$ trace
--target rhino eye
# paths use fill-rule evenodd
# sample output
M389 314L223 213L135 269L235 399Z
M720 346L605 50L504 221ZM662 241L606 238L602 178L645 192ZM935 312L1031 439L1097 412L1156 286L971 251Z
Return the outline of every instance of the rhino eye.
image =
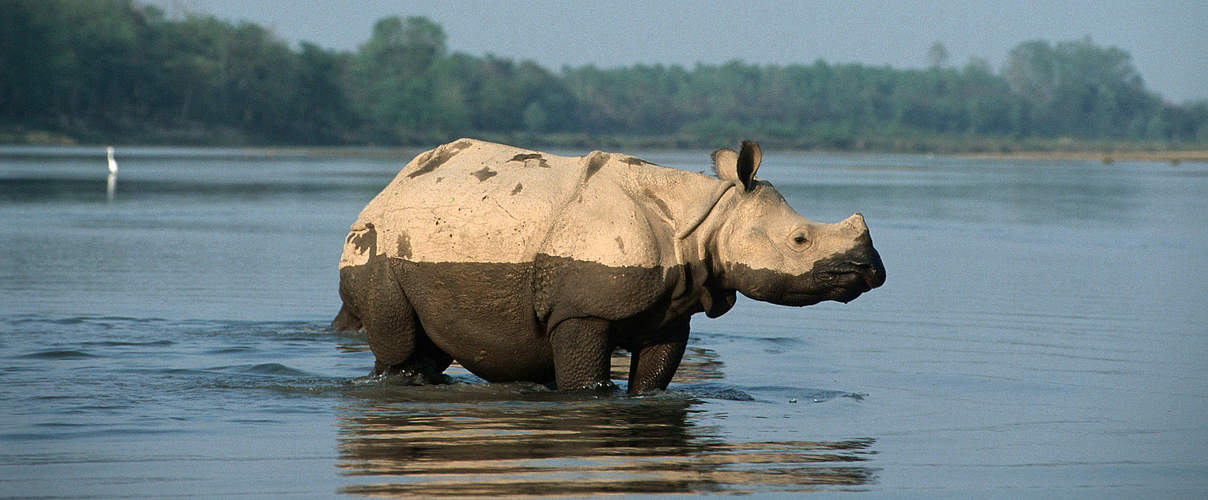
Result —
M798 245L802 245L806 243L807 241L806 237L802 235L796 235L793 239L794 243Z

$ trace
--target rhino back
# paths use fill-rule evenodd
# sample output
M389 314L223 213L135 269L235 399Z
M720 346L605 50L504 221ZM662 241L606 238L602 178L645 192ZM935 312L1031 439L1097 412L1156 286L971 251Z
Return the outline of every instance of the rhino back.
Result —
M531 261L551 223L554 212L574 186L579 176L578 159L545 154L513 147L463 138L416 156L363 210L352 228L353 234L371 227L376 229L377 251L384 256L418 262L476 262L515 263ZM341 265L355 265L368 258L347 245Z

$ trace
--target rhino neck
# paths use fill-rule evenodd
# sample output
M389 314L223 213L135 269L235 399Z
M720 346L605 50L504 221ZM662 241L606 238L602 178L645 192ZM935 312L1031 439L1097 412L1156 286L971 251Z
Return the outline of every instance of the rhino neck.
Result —
M717 254L719 236L736 202L738 190L733 183L722 182L703 200L712 200L712 205L693 226L682 226L683 235L676 234L677 255L689 270L694 286L700 293L699 301L702 309L708 317L715 318L730 310L736 301L736 291L723 285L722 266Z
M735 184L709 176L671 169L661 169L641 179L634 179L635 199L642 200L651 221L664 227L662 231L671 246L661 259L665 267L681 269L683 276L673 293L674 308L692 312L703 311L710 317L716 317L731 309L735 300L735 291L722 287L716 255L718 235L736 200Z

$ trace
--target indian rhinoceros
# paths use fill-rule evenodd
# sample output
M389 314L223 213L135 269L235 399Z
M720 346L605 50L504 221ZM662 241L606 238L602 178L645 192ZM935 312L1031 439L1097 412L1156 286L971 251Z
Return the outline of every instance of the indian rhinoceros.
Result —
M756 300L801 307L827 300L847 302L885 282L885 270L860 213L832 225L813 222L796 213L769 182L755 178L762 156L758 144L744 140L740 152L722 148L712 154L715 176L662 167L628 155L596 152L579 157L564 157L471 139L461 139L417 155L362 211L348 234L340 262L340 295L344 303L332 326L342 329L365 329L375 360L373 375L407 374L421 381L436 381L453 360L488 382L531 381L568 389L611 388L610 356L618 346L631 352L628 392L638 393L667 388L680 362L689 334L689 318L698 311L715 318L733 307L736 291Z

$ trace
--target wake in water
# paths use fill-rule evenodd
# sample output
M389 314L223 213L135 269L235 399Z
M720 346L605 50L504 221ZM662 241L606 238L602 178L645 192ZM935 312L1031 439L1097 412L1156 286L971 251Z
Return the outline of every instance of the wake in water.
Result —
M875 440L803 441L734 440L721 431L728 415L751 410L760 415L784 410L790 397L805 403L821 403L839 398L859 399L859 395L838 391L781 387L741 387L727 383L719 354L708 346L708 338L691 346L672 390L643 396L627 396L623 389L608 393L559 391L533 383L488 384L455 365L446 384L412 385L393 377L373 378L362 375L373 362L362 335L335 332L319 325L302 322L177 321L112 317L15 318L0 319L0 341L6 346L0 399L6 407L23 409L21 418L4 417L0 437L11 442L73 442L119 437L129 443L181 438L197 432L224 434L248 425L265 429L315 419L331 419L337 425L338 471L352 482L341 488L343 493L419 497L535 494L578 495L629 493L712 492L742 493L861 487L875 481L876 469L862 465L874 453ZM626 371L627 356L618 353L613 365Z
M402 375L375 377L362 374L373 363L363 334L335 331L320 324L300 322L179 321L117 317L44 318L21 316L5 319L0 333L5 341L9 372L56 373L70 377L76 372L86 371L90 380L139 377L153 380L167 375L179 389L264 389L368 397L378 394L414 400L520 400L637 399L685 399L772 402L794 399L817 403L840 397L862 399L864 395L842 391L784 386L741 387L726 383L719 354L699 341L689 347L671 389L653 395L626 397L623 383L630 357L620 350L613 357L613 376L621 382L619 391L582 393L553 390L538 383L488 384L455 363L448 371L447 383L423 385ZM727 342L782 343L793 339L762 339L705 333L699 337Z

